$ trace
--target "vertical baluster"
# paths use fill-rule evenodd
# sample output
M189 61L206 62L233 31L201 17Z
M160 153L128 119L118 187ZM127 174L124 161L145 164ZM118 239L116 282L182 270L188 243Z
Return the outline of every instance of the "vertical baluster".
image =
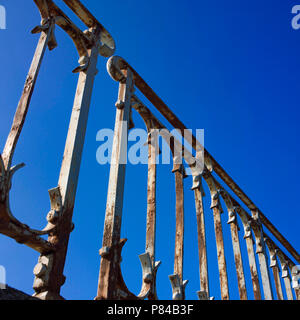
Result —
M259 262L261 275L264 294L265 301L266 300L273 300L273 294L271 285L270 281L270 277L268 265L266 252L266 248L263 235L262 225L260 221L258 211L253 209L252 214L252 218L251 225L254 232L256 243L256 252L258 255Z
M46 48L50 40L53 35L55 23L54 20L51 19L43 26L43 32L41 29L41 34L26 80L22 94L18 104L11 129L5 145L4 150L2 156L6 171L10 168L14 152L21 132L24 124L29 107L31 99L39 72ZM37 28L42 28L42 27L37 27Z
M269 250L270 260L270 268L272 269L275 285L277 296L278 300L284 300L281 283L277 259L277 250L275 246L275 245L271 239L265 236L265 242Z
M278 250L277 254L281 265L282 277L284 280L285 287L288 301L289 300L294 300L291 284L291 281L289 271L288 262L284 254L279 250Z
M238 233L239 229L235 210L232 203L231 199L228 193L223 189L221 189L220 192L225 202L228 212L229 217L228 224L230 224L231 232L232 243L233 247L235 263L238 283L239 294L241 300L246 300L248 299L244 272L243 263L241 252L239 237Z
M202 175L198 175L193 177L193 183L192 190L194 190L195 203L197 223L198 245L199 264L200 282L200 289L202 290L197 292L200 299L209 299L210 295L209 289L208 272L207 254L206 241L205 222L203 202L203 196L205 196L202 186Z
M107 201L103 238L103 248L99 251L102 257L100 267L98 287L97 295L96 299L118 299L117 280L118 270L121 257L121 249L124 242L120 242L121 220L122 220L123 198L127 152L128 130L128 125L130 117L131 99L133 84L132 72L128 69L127 73L126 82L121 82L119 86L119 96L116 105L117 109L114 134L112 156L109 181ZM125 69L124 74L126 75Z
M149 253L153 268L155 273L153 277L156 277L156 270L157 270L155 261L156 227L156 174L157 170L156 163L156 157L158 150L158 139L156 130L148 130L149 134L148 149L148 171L147 194L147 218L146 241L146 252ZM151 291L148 297L149 300L157 300L156 287L156 282L154 279Z
M172 135L170 142L170 148L172 152L173 156L173 169L172 171L175 175L176 208L176 221L175 244L174 273L175 274L168 276L171 282L173 294L173 300L185 300L185 288L188 282L187 280L183 281L183 267L184 245L184 188L183 190L184 185L183 181L186 176L184 167L182 161L183 161L182 154L182 146Z
M221 214L223 211L220 203L219 194L213 179L210 172L206 171L203 173L203 177L206 181L209 187L211 195L212 202L211 203L211 209L213 210L215 233L216 238L217 252L218 262L220 282L221 292L221 296L222 300L229 300L229 290L227 272L224 245L221 218Z
M59 299L60 287L64 284L65 278L63 273L70 234L74 227L72 223L72 219L75 200L83 148L93 87L94 79L97 72L97 62L99 51L99 43L98 39L100 31L98 28L92 32L95 37L95 44L89 51L89 63L86 69L81 71L79 75L78 83L72 112L65 146L64 154L59 177L58 187L62 209L59 213L57 228L49 237L49 242L57 246L57 249L53 255L41 256L39 265L42 265L47 269L41 274L36 275L34 286L38 297L44 299ZM46 267L44 263L48 263Z
M254 245L251 229L250 223L247 216L246 212L240 206L236 206L235 209L236 211L239 215L242 221L244 230L244 238L246 242L247 251L248 255L250 270L254 296L255 300L261 300L260 284L259 281L258 272L253 245Z
M175 173L175 179L176 201L176 222L175 253L174 270L174 274L178 274L181 281L183 280L183 262L184 248L183 244L184 236L184 197L183 184L184 174L185 174L183 165L180 165L179 168L174 169L172 173Z
M154 130L150 130L148 134L148 169L147 192L147 219L146 242L146 252L148 252L153 264L155 261L155 245L156 223L156 175L157 169L156 165L157 145L157 135Z

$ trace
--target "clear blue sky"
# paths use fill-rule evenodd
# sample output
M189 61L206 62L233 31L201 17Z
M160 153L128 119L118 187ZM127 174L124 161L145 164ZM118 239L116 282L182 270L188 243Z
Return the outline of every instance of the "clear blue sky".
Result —
M299 252L299 153L300 31L291 29L292 7L300 2L287 0L237 1L119 0L108 1L86 0L82 1L112 34L117 44L117 54L127 59L190 129L205 129L205 146L265 214ZM77 65L77 53L71 40L57 27L58 48L46 54L26 122L15 154L14 163L25 162L27 166L16 174L11 193L11 205L14 215L28 225L40 229L46 225L45 217L49 209L48 189L56 187L60 168L77 79L71 72ZM100 166L96 161L96 151L99 145L95 137L100 128L113 128L118 85L107 75L104 58L100 58L91 107L74 214L75 229L71 236L65 272L67 279L61 294L69 299L92 299L96 294L99 265L98 251L101 247L109 170L109 166ZM31 35L30 30L41 21L33 1L15 0L0 0L7 10L7 30L0 30L1 49L0 58L2 68L0 80L0 150L3 149L38 39L38 35ZM144 252L146 212L146 166L128 166L126 185L122 236L129 239L123 252L123 274L130 290L138 293L142 278L138 255ZM171 298L171 287L168 277L173 271L174 236L175 232L174 179L169 166L161 166L158 173L158 193L157 260L163 260L158 275L158 293L161 298ZM0 265L6 266L9 285L32 294L33 270L39 255L32 250L0 235ZM199 289L198 260L196 242L196 223L193 194L189 189L191 182L189 177L186 181L186 217L185 278L190 280L187 289L187 299L197 299L195 292ZM213 226L208 197L206 206L211 294L220 298ZM234 284L231 289L232 298L238 298L229 229L226 224L227 216L226 212L223 217L229 277ZM244 243L242 247L246 263L245 272L249 275ZM248 280L249 298L254 297ZM135 117L136 126L143 123ZM73 19L73 14L66 10Z

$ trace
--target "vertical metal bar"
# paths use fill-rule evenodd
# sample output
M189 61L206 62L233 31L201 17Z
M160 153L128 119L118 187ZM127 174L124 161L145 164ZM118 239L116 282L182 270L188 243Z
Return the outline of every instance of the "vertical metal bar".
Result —
M196 213L197 223L198 245L199 262L200 282L200 287L202 291L206 292L208 298L209 296L210 298L209 287L208 275L207 252L206 243L205 222L202 193L200 187L194 190L195 201Z
M225 254L223 235L221 219L221 214L220 210L218 206L216 206L211 209L213 209L214 221L215 231L217 250L219 273L220 278L221 294L222 300L229 300L229 291L227 273Z
M117 104L117 108L114 135L111 165L108 190L106 212L103 237L103 246L102 250L108 254L102 255L100 267L97 296L96 299L117 299L117 270L119 266L120 254L119 250L121 225L123 204L123 199L125 176L126 162L125 155L127 158L128 125L130 118L131 99L133 84L132 72L128 69L126 74L125 69L126 83L120 83L119 88L119 98Z
M259 260L260 269L261 273L262 283L264 292L264 296L265 300L273 300L273 295L271 286L270 281L270 279L268 267L267 258L264 252L257 252Z
M264 299L267 300L273 300L273 294L271 285L270 281L270 277L267 258L266 251L266 247L263 236L262 224L261 223L258 215L258 211L252 211L253 220L252 221L252 227L255 235L256 241L256 252L258 255L259 262L262 282L264 294Z
M215 233L216 240L217 252L219 271L220 282L221 290L221 294L222 300L229 300L229 291L227 273L226 266L225 253L223 236L221 220L221 215L220 210L218 207L214 207L213 210L214 221Z
M34 89L44 55L49 40L54 27L54 22L51 20L49 28L45 31L42 31L28 74L25 83L21 97L19 101L18 105L10 132L6 142L2 156L6 171L9 167L10 168L15 149L21 132L24 124Z
M272 269L274 279L276 290L278 300L284 300L281 284L279 271L278 266L273 266Z
M153 266L155 262L155 254L156 220L156 176L157 170L155 160L156 162L157 146L157 134L152 135L150 130L150 135L149 137L150 141L148 141L148 169L147 192L147 218L146 241L146 251L149 253Z
M251 227L247 214L243 208L235 204L235 209L242 221L244 230L244 238L246 242L247 251L250 270L254 296L255 300L261 300L260 284L259 281L257 267L253 245L254 245L251 229Z
M294 300L293 294L292 292L291 281L289 271L288 260L287 262L285 255L281 252L283 251L278 250L277 254L280 262L281 267L282 277L284 280L285 287L286 291L287 299L290 300Z
M48 293L40 292L37 296L47 299L59 299L60 288L63 284L65 280L63 273L67 251L68 243L70 234L73 228L72 219L81 161L82 154L84 143L90 105L93 87L94 79L97 72L97 61L99 52L99 41L96 41L94 47L89 50L89 65L86 70L80 72L78 82L70 123L66 141L64 154L58 184L62 200L62 211L60 214L59 221L56 232L49 236L49 242L57 246L57 250L50 258L52 267L50 268L47 281L48 283L47 287ZM94 35L97 37L99 30L97 30Z
M243 300L247 300L247 294L245 278L242 258L240 246L239 233L238 235L239 230L236 212L228 192L220 187L219 192L224 200L227 208L229 219L227 223L230 224L232 244L233 246L234 257L237 276L238 287L239 291L240 299Z
M222 300L230 300L229 294L229 290L227 272L223 235L221 217L221 213L223 212L220 201L219 195L219 191L216 186L215 180L209 171L206 169L203 173L203 177L207 183L210 191L211 197L211 209L213 210L214 224L215 233L216 241L217 253L219 272L221 295Z
M146 252L149 253L152 265L152 269L155 273L151 288L151 291L148 296L148 300L157 300L156 287L156 265L155 261L156 233L156 178L157 174L156 159L158 145L157 144L157 133L155 130L148 132L149 136L148 147L148 169L147 192L147 216L146 239Z
M259 282L257 266L255 256L252 236L245 238L246 242L247 250L248 254L250 270L252 283L253 285L253 291L255 300L261 300L260 284Z
M183 281L183 266L184 244L184 193L183 189L184 169L183 165L181 165L179 170L173 171L175 174L175 179L176 201L176 225L175 248L174 270L174 274L178 275L180 280Z
M277 296L277 299L280 300L284 300L281 283L277 259L277 250L272 240L265 236L265 242L269 250L270 260L270 267L272 270L273 275L274 279Z
M289 275L285 277L284 276L284 280L286 291L287 296L288 300L294 300L293 294L292 292L291 281Z
M243 266L243 262L241 254L240 244L239 240L238 229L237 221L236 220L230 224L232 241L236 270L238 282L238 286L240 298L242 300L247 300L247 293L245 279Z

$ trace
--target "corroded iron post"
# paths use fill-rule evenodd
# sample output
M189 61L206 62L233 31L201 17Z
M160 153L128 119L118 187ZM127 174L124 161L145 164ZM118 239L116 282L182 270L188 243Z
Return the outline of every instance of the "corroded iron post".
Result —
M4 165L6 170L10 168L15 149L26 118L31 99L42 62L47 46L48 46L50 37L53 36L54 28L55 24L54 20L49 18L44 24L39 30L41 33L39 41L28 73L25 83L24 87L14 118L12 127L6 142L2 156Z
M279 266L278 268L277 253L278 251L275 246L273 242L267 237L265 237L265 242L269 250L270 262L270 268L272 269L275 285L277 295L277 299L280 300L284 300L281 283L280 279Z
M264 299L267 300L273 300L273 294L271 285L270 281L270 277L267 259L266 248L266 247L263 234L262 225L260 220L258 211L253 209L252 214L252 222L251 224L254 232L256 243L256 252L258 255L259 262L262 282L264 295Z
M175 183L176 205L176 220L175 243L174 274L169 276L171 282L173 294L173 300L185 300L185 289L188 282L187 280L183 280L183 269L184 247L184 179L186 176L181 152L182 148L181 144L178 145L174 140L171 143L171 150L173 154L173 169L172 171L175 175Z
M286 291L287 299L290 300L294 300L293 292L292 291L291 280L289 270L288 261L285 256L281 251L278 251L277 254L281 265L281 269L282 277L284 281Z
M198 246L199 264L200 286L201 290L197 292L199 299L204 300L208 299L210 297L208 275L208 269L207 254L206 241L205 222L203 202L203 198L205 195L202 186L202 175L196 175L192 177L194 182L191 189L194 190L195 205L196 211L197 226Z
M49 242L55 245L57 249L53 254L40 257L39 262L35 270L36 277L34 282L35 296L44 299L60 299L60 288L64 283L65 279L63 272L66 256L69 238L70 234L74 227L72 223L72 219L76 192L86 129L91 99L94 80L97 70L97 63L99 52L99 40L100 29L94 29L93 34L95 41L93 48L88 51L87 64L86 68L81 68L72 112L66 143L58 184L60 195L61 207L59 211L56 211L57 227L49 236Z
M211 209L213 210L215 233L216 241L219 272L220 281L221 293L222 300L229 300L229 290L227 273L227 269L225 255L223 233L222 228L221 217L221 213L223 212L220 201L219 196L219 191L216 186L214 180L211 175L209 171L205 171L203 176L207 183L209 187L211 195Z
M122 216L125 175L127 156L128 125L130 118L131 99L133 87L133 78L130 70L124 70L125 81L120 82L118 100L116 104L117 109L112 152L111 165L108 190L106 212L103 237L103 246L100 252L101 256L101 260L98 287L97 295L96 299L118 299L119 297L117 276L119 272L119 267L121 256L121 248L120 235Z
M242 300L246 300L248 299L245 279L243 263L240 245L239 234L238 235L239 230L236 212L229 195L224 189L220 189L220 193L224 200L226 205L229 217L228 224L230 225L231 231L232 245L233 247L235 264L237 276L238 286L240 298Z
M255 300L261 300L261 295L259 279L258 274L258 270L256 262L254 248L254 244L251 226L250 221L244 209L239 206L235 206L235 209L241 219L243 225L244 231L244 238L246 242L249 263L252 283L254 296Z

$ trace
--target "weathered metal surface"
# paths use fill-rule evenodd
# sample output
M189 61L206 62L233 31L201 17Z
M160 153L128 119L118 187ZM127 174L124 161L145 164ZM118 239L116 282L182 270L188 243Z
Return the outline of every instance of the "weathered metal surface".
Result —
M277 257L277 251L276 247L273 242L272 240L267 237L265 237L265 242L269 251L270 261L270 267L272 270L273 275L274 279L277 296L277 299L280 300L284 300L280 278L279 270L278 266Z
M291 284L291 282L289 270L289 261L288 259L282 251L278 250L277 253L277 255L279 259L281 267L281 271L282 277L284 280L285 287L286 291L287 299L290 300L294 300Z
M72 218L82 152L94 77L97 72L96 66L98 54L108 58L115 52L115 42L108 32L79 0L63 0L69 7L86 25L89 29L82 32L52 0L34 0L41 14L41 25L34 28L31 33L42 33L14 120L13 126L0 159L0 232L37 250L41 255L34 271L34 289L38 298L47 300L54 299L63 299L60 295L60 288L65 280L63 272L70 233L74 228ZM268 239L263 230L264 225L299 263L300 255L261 212L224 170L131 66L122 57L114 56L108 62L108 69L112 78L120 83L118 100L113 151L103 239L103 247L100 251L101 259L97 299L157 299L156 288L156 274L160 262L155 262L156 210L156 168L155 159L158 149L149 143L148 152L148 175L146 252L139 256L143 271L143 278L141 291L137 296L129 291L124 281L121 270L121 251L127 239L120 239L125 172L128 130L133 127L131 113L132 107L139 112L147 127L149 138L151 138L151 129L164 129L160 133L172 150L175 178L176 202L176 226L174 274L170 276L174 300L184 299L187 281L183 281L184 204L183 189L184 168L181 162L177 163L177 159L184 157L192 172L197 217L200 283L199 299L209 300L208 276L203 201L202 176L208 184L212 200L211 206L213 210L222 300L229 300L229 294L221 216L222 211L219 196L222 195L228 210L240 298L247 299L247 292L238 232L237 213L241 218L244 229L253 286L255 299L261 299L256 262L253 248L252 231L255 235L256 245L260 266L265 299L273 299L264 239ZM51 209L47 216L48 225L41 231L32 229L18 221L11 212L9 206L9 193L13 173L24 165L11 166L13 154L24 123L37 76L46 46L51 50L57 46L54 31L55 24L60 26L73 40L80 56L79 65L73 72L80 73L59 180L57 188L49 190ZM270 240L268 247L270 251L271 263L278 298L283 299L281 284L276 259L276 253L280 260L288 298L292 301L293 297L289 272L296 264ZM197 153L204 151L204 172L199 159L194 157L153 115L133 93L134 84L176 130L178 130ZM251 211L252 218L229 193L225 191L212 175L214 171ZM299 300L299 287L295 286L295 293ZM48 242L40 237L49 234Z
M289 276L285 276L287 277L284 277L284 281L286 290L287 298L289 300L294 300L293 294L292 292L291 281Z
M109 57L113 55L116 49L115 41L114 40L110 34L103 26L91 13L80 1L76 0L64 0L64 1L71 9L81 20L83 22L84 22L87 27L92 28L96 27L100 28L101 32L100 37L100 47L99 51L101 55L105 57Z
M40 231L32 229L15 218L11 212L9 200L9 195L12 184L12 179L15 172L24 166L24 164L20 164L16 166L12 167L12 161L15 149L24 124L37 78L47 45L53 31L54 24L53 20L48 19L44 26L36 49L19 103L16 111L11 129L5 145L3 153L0 157L0 231L1 233L14 239L18 242L26 245L41 253L45 253L53 251L55 249L53 245L38 236L47 233L47 231Z
M133 95L131 101L133 108L137 111L144 121L147 128L148 136L148 168L147 191L147 212L146 235L146 252L148 253L151 260L153 273L150 291L148 296L148 300L156 300L158 299L156 291L156 274L157 268L160 264L160 262L155 262L156 234L156 176L157 174L156 157L159 152L158 141L158 137L154 121L152 121L151 117L144 105Z
M221 293L222 300L229 300L229 290L227 272L224 245L223 233L222 229L221 214L223 211L220 202L218 189L217 189L213 178L210 173L207 171L203 173L203 177L207 184L209 188L211 196L211 208L213 211L215 232L217 251L218 262L219 270Z
M182 155L181 151L182 147L181 145L170 133L152 114L148 108L144 106L142 102L134 95L132 98L132 106L136 109L143 119L146 124L147 128L160 129L165 129L160 133L169 146L173 156L173 168L172 172L175 173L176 208L176 224L175 249L174 270L174 274L169 276L171 282L173 293L173 299L179 300L185 298L185 288L188 282L187 280L183 281L183 252L184 230L184 209L183 205L184 201L183 192L183 179L186 177L181 157L179 160L178 156ZM152 153L151 161L149 156L148 166L153 161L157 153L158 146L156 140L155 140L149 148L148 156ZM147 223L147 232L150 236L150 244L152 244L153 234L153 225ZM118 70L114 69L114 79L122 80L122 76ZM149 188L148 184L148 195L153 192L153 186ZM152 133L157 140L157 131L152 131ZM192 157L188 152L184 153L186 157ZM110 67L109 69L113 68L113 64L109 63ZM148 222L149 215L147 215L147 220ZM150 181L148 175L148 183Z
M156 175L157 173L155 160L157 151L157 137L153 137L149 132L148 151L148 169L147 192L147 218L146 241L146 250L150 255L153 264L155 260L155 254L156 220ZM154 140L155 139L155 143L152 143Z
M48 241L58 248L51 258L46 271L41 278L37 277L42 284L35 287L37 297L45 299L61 299L60 294L60 289L65 280L63 273L69 238L70 234L74 227L72 219L76 192L83 148L91 99L94 80L97 71L98 45L96 44L93 48L89 50L89 64L86 70L82 70L79 75L78 83L70 122L58 184L61 195L62 209L59 214L57 226L54 232L49 235ZM94 30L94 37L99 37L99 30Z
M256 252L258 256L260 268L262 284L263 285L264 297L265 300L273 300L273 294L271 285L270 281L270 277L267 258L265 242L264 241L264 236L262 228L262 225L259 218L259 214L257 210L253 211L252 212L252 216L253 220L251 220L251 225L255 236L256 246Z
M157 270L161 262L155 262L154 258L155 248L155 216L152 215L149 224L147 224L147 231L150 226L149 239L153 245L148 248L150 252L140 255L140 258L143 270L143 282L140 294L135 295L129 291L123 279L120 266L121 256L120 238L123 198L126 159L124 158L127 154L128 125L130 118L133 88L133 83L131 71L120 70L124 76L119 86L119 96L116 104L117 110L110 176L104 232L103 239L103 247L100 251L101 259L98 288L96 300L107 299L143 299L147 298L152 300L157 299L156 292L156 276ZM153 162L153 150L151 150L150 157ZM153 192L148 194L152 201ZM152 126L144 119L148 127ZM134 105L138 109L140 106ZM151 182L151 188L154 186ZM108 67L109 72L111 67Z
M173 170L175 177L175 181L176 203L176 222L175 243L175 247L174 270L174 274L178 274L181 281L183 280L183 267L184 245L184 197L183 184L184 174L185 174L183 165L181 165L180 168Z
M182 281L177 273L169 276L170 281L172 286L172 299L175 300L184 300L185 298L185 290L187 283L188 285L188 280L186 280Z
M235 199L230 196L230 199L235 209L239 214L243 223L244 228L248 254L251 274L254 292L255 299L261 299L260 289L258 275L256 263L253 246L253 242L251 232L251 227L249 221L251 220L251 216L243 209L239 205ZM153 127L162 129L166 129L153 115L147 107L145 107L139 100L139 107L137 107L137 103L138 99L134 96L135 105L133 103L133 107L138 110L139 113L142 117L145 120L152 123ZM122 75L118 75L117 70L114 70L114 77L120 80L122 79ZM193 183L195 186L199 186L199 177L193 179ZM221 185L214 179L217 189L221 189ZM252 219L251 224L257 227L259 226L257 222ZM167 131L164 131L165 135L164 137L166 141L170 140L167 134ZM205 294L206 298L210 295ZM201 291L200 293L202 298Z
M87 22L86 25L90 28L84 32L80 30L62 10L51 0L34 0L41 14L42 20L44 22L46 14L51 15L55 21L55 23L59 26L70 36L74 43L81 58L89 56L87 50L94 46L94 40L91 36L91 29L96 28L100 31L100 35L97 41L99 42L98 49L99 54L105 57L109 57L114 54L115 48L115 43L112 37L109 33L91 14L79 1L65 1L68 6L74 11L83 22ZM93 20L93 23L90 23L90 16Z
M245 211L245 210L235 203L235 210L238 214L242 221L244 229L244 238L246 242L247 251L250 270L253 289L254 296L255 300L261 300L261 297L260 286L257 267L254 250L253 244L253 240L250 223L249 219ZM234 198L231 198L232 203L233 202Z
M32 61L25 83L23 91L16 111L11 129L5 145L4 150L2 156L4 165L6 170L10 168L15 149L26 118L31 99L42 62L52 30L54 25L52 20L51 24L49 21L48 28L42 32Z
M207 252L206 241L205 222L203 202L203 193L200 186L194 189L195 204L196 212L197 224L198 246L199 264L200 282L200 286L201 292L205 292L207 298L210 297L209 287L208 274Z
M176 204L176 221L175 244L174 272L174 274L169 276L171 282L173 294L173 300L181 300L185 299L185 288L188 282L187 280L183 281L183 268L184 246L184 188L183 190L184 184L185 172L184 167L182 163L182 158L179 164L176 163L175 153L173 148L173 169L172 171L175 175L175 182Z
M242 190L233 180L221 166L208 152L204 147L205 157L205 165L207 168L211 167L214 171L244 203L251 210L258 210L261 220L265 226L291 254L300 264L300 255L285 238L265 216ZM184 130L187 128L162 100L145 81L124 59L118 56L114 56L113 59L117 60L116 66L118 64L124 68L126 67L130 68L133 73L134 80L137 87L144 95L148 99L173 127L183 134ZM190 137L186 137L194 148L200 150L204 148L198 140L195 136L191 134Z
M127 154L128 126L131 103L131 98L133 86L132 73L128 70L125 83L120 83L118 100L117 104L123 106L116 109L116 119L114 133L112 156L109 180L106 211L103 238L103 248L108 248L111 253L109 256L102 256L100 268L97 299L118 299L117 285L118 285L116 276L119 265L120 258L118 250L113 249L119 244L120 236L123 202L123 197L125 177L126 162L124 158Z
M253 240L252 236L245 239L246 243L248 255L250 270L251 274L251 278L253 287L253 291L255 300L261 300L261 295L259 279L258 274L258 268L256 262L254 249L253 244Z
M230 224L231 231L231 235L233 248L235 264L236 269L238 286L240 298L242 300L246 300L248 299L244 272L243 263L238 232L239 230L236 213L229 194L224 189L220 189L219 191L221 195L225 202L227 209L229 217L228 224Z
M157 270L161 263L160 261L156 262L152 262L152 260L149 253L147 251L146 253L139 256L141 263L143 271L143 283L141 291L138 297L141 300L148 298L148 300L157 300L156 287L156 280Z
M158 146L157 137L158 136L150 134L149 129L148 131L150 135L148 143L148 171L147 194L147 216L146 239L146 252L148 252L150 256L152 267L155 267L155 257L156 235L156 176L157 172L156 167L156 158ZM148 298L150 300L157 300L156 285L156 272L155 274L155 279L153 279L153 285L151 288Z

